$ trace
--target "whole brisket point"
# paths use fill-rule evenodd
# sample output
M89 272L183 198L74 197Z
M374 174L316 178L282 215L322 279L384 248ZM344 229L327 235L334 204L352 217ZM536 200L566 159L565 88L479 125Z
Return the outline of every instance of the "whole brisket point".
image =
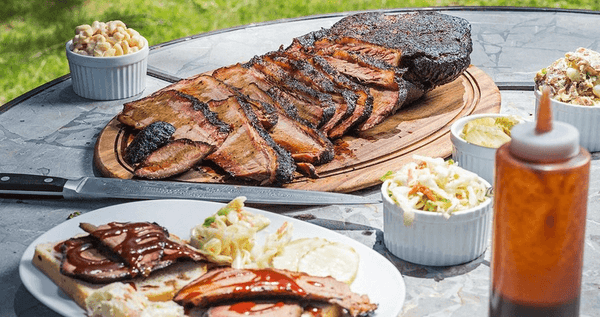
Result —
M394 15L387 15L377 12L361 13L344 18L333 25L326 36L334 39L348 37L401 51L400 67L409 68L403 79L423 84L427 89L453 81L470 65L470 54L472 50L471 27L468 21L461 18L429 11L416 11L418 12Z

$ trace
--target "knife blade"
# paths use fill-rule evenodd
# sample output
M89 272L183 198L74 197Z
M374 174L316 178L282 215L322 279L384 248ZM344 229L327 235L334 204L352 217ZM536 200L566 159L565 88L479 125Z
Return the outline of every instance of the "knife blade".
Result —
M267 204L300 205L319 205L338 204L342 205L355 204L373 204L381 202L380 200L349 194L268 187L217 184L138 180L95 177L84 177L77 179L25 174L0 173L0 196L32 196L53 197L71 199L91 199L110 198L133 199L192 199L222 202L228 202L239 196L246 196L246 203Z
M302 219L306 222L310 223L332 230L378 230L377 228L367 225L360 224L349 222L339 220L329 219L317 218L312 219Z

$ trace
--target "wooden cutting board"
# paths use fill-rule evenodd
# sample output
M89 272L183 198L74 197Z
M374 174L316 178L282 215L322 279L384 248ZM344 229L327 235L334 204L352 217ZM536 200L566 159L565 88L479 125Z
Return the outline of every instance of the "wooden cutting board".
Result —
M380 124L364 133L345 136L335 141L335 156L333 161L317 167L319 178L313 179L297 174L293 182L283 186L287 188L341 192L350 192L380 184L380 177L388 171L398 170L404 164L412 160L413 154L445 158L451 155L450 127L453 122L466 115L478 113L496 113L500 111L501 99L500 92L490 77L475 66L470 66L461 76L451 83L436 88L411 105L403 108ZM96 142L94 157L94 164L105 177L129 179L133 177L132 167L123 161L122 155L124 150L133 137L130 129L119 123L115 116L102 131ZM208 165L169 179L180 181L240 184L227 176L219 173Z

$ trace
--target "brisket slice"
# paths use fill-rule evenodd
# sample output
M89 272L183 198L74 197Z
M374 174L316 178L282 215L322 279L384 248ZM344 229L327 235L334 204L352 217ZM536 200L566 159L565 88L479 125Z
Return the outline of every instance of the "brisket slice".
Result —
M418 12L393 15L387 15L377 12L361 13L343 18L332 26L328 31L320 34L313 34L313 39L326 36L334 42L344 38L350 38L396 50L402 53L399 66L407 69L404 79L416 84L420 83L427 90L454 80L470 65L470 55L472 51L471 28L469 22L464 19L431 11L416 11Z
M201 74L188 79L182 80L173 85L172 88L185 94L190 95L202 102L206 103L212 101L223 100L240 93L232 87L209 75ZM250 103L259 121L264 128L267 129L276 124L278 118L275 110L273 106Z
M305 162L315 164L322 164L331 161L334 156L334 149L332 144L321 132L316 130L307 124L303 124L304 121L290 112L267 92L260 88L264 83L259 80L253 75L254 71L245 68L238 64L229 67L217 69L213 74L213 76L238 89L243 94L254 100L273 105L278 113L279 117L277 123L269 132L274 140L285 149L289 151L294 159L299 162ZM270 91L273 92L278 90L276 88Z
M275 142L291 153L292 156L296 162L302 162L314 164L323 164L332 160L334 156L334 151L333 144L319 131L309 127L291 118L281 109L275 108L275 111L279 111L277 124L270 129L269 133ZM261 105L271 105L275 104L274 100L265 92L258 88L259 87L252 83L242 87L238 90L245 95L251 100L257 101Z
M180 174L194 167L200 162L210 153L216 148L208 143L188 140L190 139L179 139L170 142L154 151L140 164L135 168L134 173L137 177L152 179L163 179Z
M207 159L212 161L234 177L263 184L279 184L291 182L296 167L291 155L274 141L264 128L258 123L250 105L239 96L234 96L222 101L209 101L209 106L218 116L221 120L228 123L232 129L228 137Z
M326 77L333 82L336 87L343 89L343 93L352 92L352 96L346 98L354 100L354 110L350 116L345 119L328 132L328 136L333 139L343 136L353 128L368 118L371 114L373 106L373 97L369 94L368 89L364 86L351 81L348 77L339 72L320 56L311 55L301 51L285 51L285 54L292 60L308 62L314 69L319 71L321 75Z
M367 56L375 60L381 61L393 67L399 67L402 55L401 50L372 44L355 38L342 36L334 39L325 37L315 41L311 49L315 52L319 52L320 55L331 55L336 51L344 51L363 56Z
M124 151L123 159L129 164L134 165L141 162L154 151L168 142L175 131L175 127L169 123L162 121L156 121L144 128L142 131L138 132L134 138Z
M267 56L256 56L250 60L245 66L250 67L264 74L266 79L279 89L279 94L284 93L288 96L281 96L284 98L296 108L299 116L309 120L312 116L316 116L315 120L309 121L316 127L325 132L334 125L341 119L338 109L340 105L335 103L332 99L330 95L322 93L307 85L293 78L279 66L271 61Z
M369 109L366 104L367 100L367 95L363 92L358 85L351 87L342 83L344 81L334 77L344 76L339 73L335 74L327 73L319 67L313 64L312 60L312 56L296 52L279 51L272 53L272 59L292 76L307 85L311 86L324 93L331 95L334 101L339 105L338 110L334 116L340 119L330 120L329 125L324 126L322 130L326 132L328 137L332 139L338 138L342 136L360 121L367 117ZM355 92L352 88L356 88Z
M238 63L230 66L217 69L213 71L212 76L224 82L229 85L239 89L251 84L255 84L260 89L268 93L274 102L274 106L281 110L292 118L312 128L316 128L324 123L323 110L318 107L311 106L304 101L291 94L284 91L269 81L263 73L245 64L243 65ZM304 111L311 108L315 111Z
M58 244L56 248L62 253L60 272L64 275L95 284L103 284L130 279L139 275L146 276L152 272L170 265L176 261L183 259L197 261L205 260L204 256L187 246L171 240L164 228L152 223L111 223L97 227L90 224L83 223L79 226L94 234L68 239Z
M358 131L364 131L369 129L380 123L388 117L396 112L399 108L407 103L408 95L407 82L401 78L397 78L399 89L397 90L388 90L375 87L371 88L370 92L373 97L373 109L371 114L368 119L361 123L357 128Z
M136 223L110 222L110 223L98 226L87 223L81 223L80 227L121 258L128 266L132 278L139 275L147 277L153 271L164 268L172 264L179 259L190 259L196 261L200 261L205 260L205 257L185 244L181 244L170 239L168 231L163 227L155 223L143 222Z
M218 146L224 141L228 134L229 130L229 126L218 119L216 115L208 109L207 105L188 95L172 90L163 91L133 102L125 103L122 111L117 117L118 121L128 126L138 129L142 129L156 121L163 121L169 123L175 127L175 131L172 136L174 139L185 138L195 141L199 141Z
M338 87L326 76L310 64L305 61L301 60L292 59L281 51L276 51L263 56L263 60L268 63L272 63L280 67L284 74L293 79L330 97L336 108L333 115L329 121L321 127L321 130L327 134L335 127L339 125L342 121L350 116L354 111L356 107L356 102L357 96L351 91Z
M91 236L84 236L66 240L58 245L62 255L60 271L63 275L94 284L108 283L128 279L132 277L130 270L126 262L116 255L109 249L101 244L97 239Z
M256 114L257 120L275 142L289 152L294 160L316 164L321 164L333 160L333 146L330 141L313 129L302 125L287 116L283 110L275 107L275 101L266 93L257 86L255 82L241 85L239 89L225 83L212 76L206 75L201 75L189 81L184 85L178 85L177 90L189 94L203 102L209 102L215 95L209 91L219 91L217 96L225 97L227 93L231 96L243 96L243 100L251 107L250 113ZM235 77L229 76L230 81Z
M338 281L331 277L314 277L305 273L274 269L241 269L221 268L210 271L181 289L174 297L174 301L184 306L208 307L231 300L242 301L257 299L280 298L297 299L311 301L326 302L338 305L347 310L351 316L358 316L372 312L377 308L377 304L371 303L367 295L359 295L352 292L347 284Z
M247 301L237 302L225 305L210 307L203 316L206 317L269 317L301 317L303 312L303 308L298 302L287 302L276 300L272 301Z

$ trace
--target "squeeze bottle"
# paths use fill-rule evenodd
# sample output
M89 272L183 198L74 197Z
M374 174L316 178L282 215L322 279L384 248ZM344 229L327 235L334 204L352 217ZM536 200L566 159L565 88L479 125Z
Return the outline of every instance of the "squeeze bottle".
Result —
M552 120L549 91L546 86L538 107L537 122L520 123L511 129L511 141L497 149L495 163L494 210L491 267L491 288L489 308L490 316L571 316L579 316L580 294L590 165L591 155L579 143L579 131L571 125Z

